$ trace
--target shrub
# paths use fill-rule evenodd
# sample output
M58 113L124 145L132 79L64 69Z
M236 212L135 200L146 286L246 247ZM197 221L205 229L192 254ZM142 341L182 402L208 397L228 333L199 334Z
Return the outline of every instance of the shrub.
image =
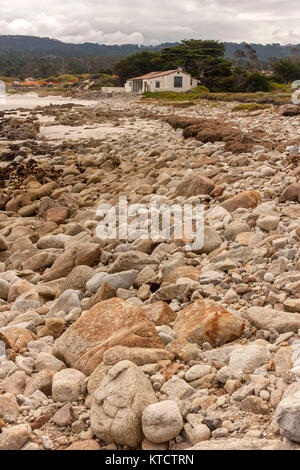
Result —
M266 109L271 107L270 106L266 104L252 103L243 103L236 106L232 109L233 112L240 111L253 111Z
M70 81L77 80L77 77L75 75L67 74L63 74L65 75L61 75L57 77L56 76L56 81L61 82L66 82Z
M285 84L274 82L276 81L271 81L270 84L270 91L273 92L289 93L291 92L291 88L289 84Z

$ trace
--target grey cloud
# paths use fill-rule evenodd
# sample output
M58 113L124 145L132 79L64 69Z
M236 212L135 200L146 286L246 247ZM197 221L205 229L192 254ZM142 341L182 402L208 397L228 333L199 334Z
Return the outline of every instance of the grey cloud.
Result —
M152 0L148 3L137 0L76 0L53 0L49 1L43 0L9 0L1 9L0 30L2 34L27 34L39 36L47 36L70 42L82 42L87 41L111 44L116 43L142 43L147 44L179 40L185 38L205 38L229 41L273 42L290 43L300 42L299 23L300 10L298 0L291 0L288 5L281 0L253 0L249 2L238 0Z

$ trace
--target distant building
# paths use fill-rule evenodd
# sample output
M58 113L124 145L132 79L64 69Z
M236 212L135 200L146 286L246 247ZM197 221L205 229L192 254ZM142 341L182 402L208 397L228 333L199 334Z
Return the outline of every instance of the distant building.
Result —
M156 72L152 72L145 75L129 79L125 84L125 91L128 92L141 93L148 92L163 91L182 92L186 92L198 86L198 79L194 78L182 69L179 68L175 70Z

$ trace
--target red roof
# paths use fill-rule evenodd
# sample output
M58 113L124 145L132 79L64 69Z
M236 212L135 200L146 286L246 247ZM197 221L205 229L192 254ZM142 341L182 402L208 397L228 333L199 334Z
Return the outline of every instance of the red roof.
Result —
M173 70L165 71L153 72L137 77L131 78L128 80L138 80L154 78L162 76L169 75L178 71L178 69ZM191 75L182 70L180 71L183 73L189 75Z

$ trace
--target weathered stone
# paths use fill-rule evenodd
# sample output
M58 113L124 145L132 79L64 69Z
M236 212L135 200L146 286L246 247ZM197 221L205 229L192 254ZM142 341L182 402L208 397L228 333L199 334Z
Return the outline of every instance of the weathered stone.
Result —
M209 374L212 372L212 367L209 365L195 365L188 370L185 375L185 380L188 382L192 382L196 380L200 379Z
M99 288L104 284L107 283L111 285L116 288L120 288L127 289L132 285L138 273L138 270L128 270L130 271L125 271L121 273L112 274L104 273L99 273L92 277L87 283L86 287L88 291L92 293L96 293Z
M6 393L2 395L0 395L0 418L2 418L7 422L14 422L17 417L19 414L19 407L14 394L10 393Z
M175 401L167 400L160 403L155 403L148 406L143 410L142 419L142 426L145 437L150 441L154 443L162 443L172 439L179 435L183 427L183 419L178 405Z
M109 269L109 274L119 273L124 271L135 270L139 272L147 266L152 266L152 267L157 265L157 261L150 256L144 253L136 251L127 251L129 252L122 253L112 265ZM110 282L109 280L105 282Z
M8 247L5 237L4 238L1 234L0 236L0 251L4 251L8 250Z
M254 324L257 328L265 330L272 328L276 330L280 333L283 333L292 331L297 332L300 327L300 314L294 313L290 313L279 310L276 310L269 307L252 307L247 310L247 316L249 321Z
M92 430L98 438L108 443L114 443L122 445L126 445L132 448L136 448L143 440L142 425L142 411L149 405L157 402L157 398L150 382L136 365L128 361L121 361L110 370L96 391L90 414Z
M276 376L283 378L284 380L287 384L291 382L291 370L293 367L292 355L292 351L291 348L283 347L276 352L274 359L275 370Z
M288 448L284 445L280 439L262 439L246 438L246 437L241 439L237 438L221 439L202 442L188 449L193 451L202 450L210 451L215 450L230 450L234 451L239 450L279 450L288 450Z
M156 363L162 360L167 360L172 359L172 354L165 349L156 349L118 346L115 346L105 351L103 355L103 363L106 365L114 365L121 361L126 360L130 361L139 366L147 364Z
M29 424L23 424L15 426L3 430L3 431L0 435L0 450L8 450L12 451L16 450L20 450L25 443L26 443L30 436L31 428Z
M68 329L55 343L54 352L57 357L62 359L67 365L79 369L87 375L90 375L93 371L102 361L104 352L111 347L118 345L132 347L157 348L163 349L164 346L157 333L153 324L147 318L142 310L125 301L117 298L114 298L97 304L84 314L72 325Z
M240 208L255 208L261 201L260 195L257 191L251 190L250 191L246 191L238 194L228 199L220 205L229 212L233 212L237 209Z
M7 348L12 349L17 352L21 350L26 347L28 343L37 337L30 331L26 329L15 326L10 326L0 333L0 340L4 341Z
M203 244L202 248L193 248L193 252L197 253L198 254L204 254L202 253L208 254L214 251L220 247L222 243L222 239L218 232L213 228L211 227L205 226L204 229L204 235Z
M7 300L8 298L9 292L11 287L10 283L3 279L0 279L0 299Z
M68 451L97 451L101 450L100 444L95 440L91 439L81 441L77 441L73 443L68 447L63 450Z
M300 442L300 383L294 383L288 387L283 396L282 400L277 408L275 416L276 420L280 427L280 433L285 437L291 440L296 442Z
M41 371L44 369L49 369L55 371L59 371L65 368L66 368L65 364L54 356L45 352L40 352L42 353L37 354L35 360L35 368L37 371Z
M30 396L35 392L38 390L45 394L46 396L50 396L52 392L52 385L53 377L55 372L51 370L45 369L32 376L28 382L24 391L24 395L26 396Z
M85 382L86 376L78 370L72 369L64 369L54 374L53 378L52 387L52 396L54 401L61 402L68 402L77 401L85 395Z
M157 326L168 325L175 320L175 314L171 307L166 303L162 301L156 302L143 307L142 309L145 313L148 319L152 322Z
M46 220L57 224L61 224L65 222L66 218L68 217L69 211L67 207L60 206L56 206L47 210L46 215Z
M194 174L189 175L177 186L175 194L177 196L183 196L187 198L193 196L209 194L215 186L215 182L206 177L202 175Z
M270 357L267 349L263 346L254 343L244 346L238 347L231 352L229 363L229 367L233 370L237 370L242 369L244 373L252 372L259 367L268 362Z
M195 281L198 281L200 276L200 271L197 269L191 266L181 266L172 270L168 275L166 279L166 282L172 283L176 283L179 279L184 278L189 278Z
M75 290L85 291L86 285L89 280L95 275L95 270L88 266L77 266L69 273L64 282L63 292L64 291L71 289L77 291Z
M209 342L213 347L220 346L226 343L233 341L241 336L245 327L245 321L240 317L227 311L224 307L217 305L211 305L207 306L202 300L198 300L178 313L174 326L174 330L177 334L178 338L191 343L196 343L201 346L205 342Z
M181 400L189 398L194 393L194 389L182 379L177 376L174 376L164 384L161 389L161 392L167 395L171 398L177 398Z
M67 402L67 404L63 406L60 410L56 412L52 418L52 422L61 427L70 426L75 419L74 410L71 404Z

